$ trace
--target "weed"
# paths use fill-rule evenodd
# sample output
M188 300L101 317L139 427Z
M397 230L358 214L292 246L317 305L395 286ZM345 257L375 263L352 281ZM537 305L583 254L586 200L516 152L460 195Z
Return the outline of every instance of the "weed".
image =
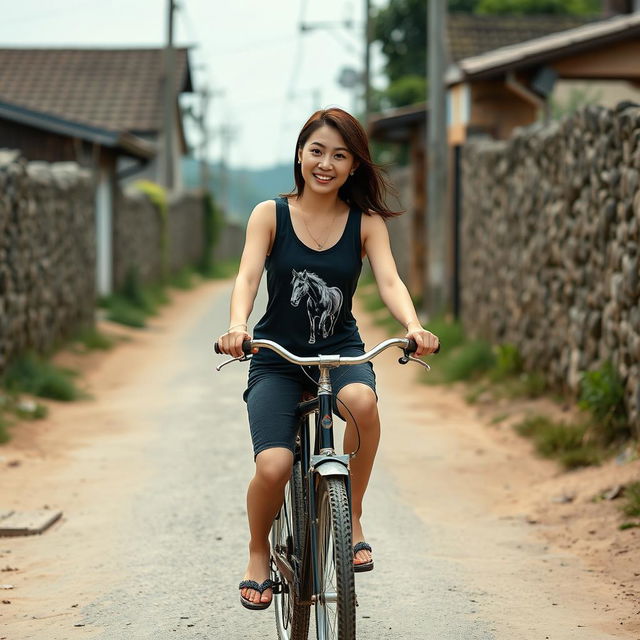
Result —
M7 429L8 423L2 414L0 414L0 444L7 443L10 439L10 435Z
M121 296L117 295L113 295L109 297L107 308L107 319L114 322L136 328L142 328L146 326L146 313Z
M239 265L239 259L233 259L224 261L214 262L205 270L201 272L204 277L214 279L225 279L233 277L238 273Z
M172 287L183 290L187 290L192 289L194 285L193 280L194 270L188 267L184 267L176 273L171 276L170 283Z
M55 366L49 362L42 359L32 352L27 352L18 358L9 365L2 379L2 385L8 390L15 393L23 392L42 397L65 401L70 401L78 398L80 394L74 383L70 372Z
M474 340L463 344L451 352L448 358L440 360L438 368L442 371L443 377L445 382L452 382L462 380L469 380L489 370L493 365L495 361L495 357L490 345L488 342L481 340Z
M625 515L633 517L640 517L640 481L639 481L626 485L624 493L625 503L621 508Z
M631 434L624 406L624 387L611 362L607 361L597 370L585 372L581 377L579 406L589 412L593 418L595 431L605 445L621 439L627 439Z
M499 382L511 377L516 376L522 373L523 367L522 359L518 350L514 345L508 344L501 344L496 347L496 355L495 364L489 373L490 379L494 382Z
M81 331L77 336L76 341L83 345L86 350L107 350L112 348L114 344L114 340L98 330L94 327L90 327Z

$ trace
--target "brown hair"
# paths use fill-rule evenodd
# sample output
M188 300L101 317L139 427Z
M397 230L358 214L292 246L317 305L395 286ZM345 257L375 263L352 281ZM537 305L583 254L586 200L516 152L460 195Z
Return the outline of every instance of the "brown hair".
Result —
M300 132L297 140L294 158L294 176L297 190L280 195L284 197L302 195L305 185L300 166L297 161L298 150L302 149L313 132L324 125L332 126L342 137L350 151L359 164L355 171L339 189L339 197L348 204L356 207L369 216L373 212L387 218L399 215L405 211L391 211L384 202L387 191L396 192L382 173L383 167L372 161L366 132L359 122L349 113L337 107L327 109L316 111L307 121Z

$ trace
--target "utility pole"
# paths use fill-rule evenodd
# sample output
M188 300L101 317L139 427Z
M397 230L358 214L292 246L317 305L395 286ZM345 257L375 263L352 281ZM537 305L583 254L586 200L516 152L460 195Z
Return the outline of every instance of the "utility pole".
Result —
M429 0L427 20L428 46L427 50L428 86L427 148L428 152L427 175L428 192L427 215L427 273L426 282L428 289L429 315L440 313L448 302L446 293L445 272L446 249L449 239L446 235L446 223L447 164L448 160L447 143L446 98L444 82L445 61L444 36L446 25L446 3L441 0Z
M162 167L164 180L164 185L169 192L174 188L174 147L173 143L174 133L175 105L176 96L175 87L175 50L173 46L173 37L174 15L176 7L175 0L168 0L167 35L164 56L164 94L163 127L163 163Z
M364 30L365 42L365 52L363 81L364 83L364 117L365 127L368 123L368 118L371 111L370 62L370 45L372 37L371 30L371 11L370 0L365 0L365 26Z

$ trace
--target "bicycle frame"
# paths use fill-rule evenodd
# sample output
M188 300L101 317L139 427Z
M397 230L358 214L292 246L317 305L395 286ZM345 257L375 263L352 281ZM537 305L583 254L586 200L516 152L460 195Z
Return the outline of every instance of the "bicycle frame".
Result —
M315 498L315 480L318 475L329 476L346 476L347 492L351 505L351 486L348 466L349 455L336 455L334 445L332 399L332 390L329 369L338 365L320 364L319 390L317 396L312 399L299 403L296 408L299 425L298 430L300 445L295 454L294 463L300 460L305 494L305 504L308 517L301 558L304 562L295 581L300 604L311 605L320 589L316 552L308 552L316 549L317 539L317 520ZM310 428L311 418L315 413L315 428L313 454L310 449Z

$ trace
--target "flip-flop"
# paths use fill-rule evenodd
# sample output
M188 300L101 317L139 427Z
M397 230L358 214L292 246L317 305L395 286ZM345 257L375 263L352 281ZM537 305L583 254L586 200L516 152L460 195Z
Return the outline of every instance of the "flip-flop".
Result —
M270 579L268 579L260 584L252 580L244 580L239 583L239 589L249 588L258 591L261 595L266 589L275 587L277 583ZM260 610L267 609L270 605L273 598L269 601L265 603L263 602L256 603L247 599L240 594L240 599L241 603L245 608L253 610Z
M365 572L373 570L374 566L373 560L359 564L353 563L353 572ZM358 551L364 550L372 552L372 548L367 542L362 541L357 543L353 546L353 550L354 558Z

